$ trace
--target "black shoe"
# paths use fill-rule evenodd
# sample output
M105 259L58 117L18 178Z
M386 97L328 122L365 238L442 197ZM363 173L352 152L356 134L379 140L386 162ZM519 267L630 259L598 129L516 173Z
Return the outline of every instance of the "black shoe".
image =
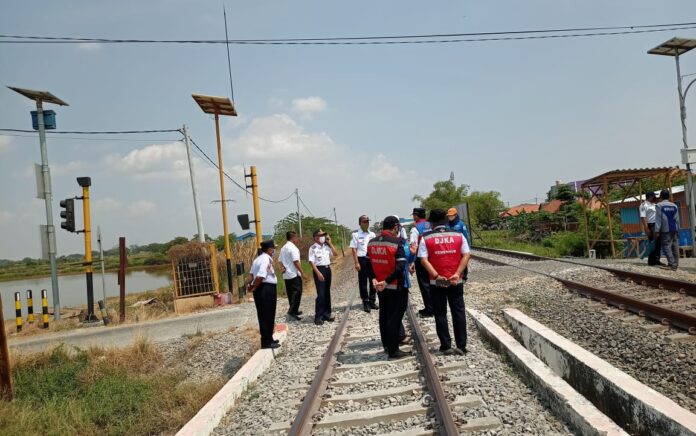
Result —
M419 311L419 315L424 318L433 317L434 315L432 312L426 309L423 309Z
M363 305L363 309L366 313L370 313L371 310L370 307L368 303L364 303Z
M270 344L262 346L261 348L264 349L275 349L280 347L280 344L275 342Z
M303 311L299 310L301 311L297 311L295 315L296 315L298 316L303 314Z
M292 314L288 314L287 317L291 320L297 321L301 321L302 318L296 315Z
M465 345L464 347L458 347L458 350L462 352L463 354L467 354L468 352L468 350Z
M315 319L314 322L315 325L323 325L324 323L324 321L320 319Z
M335 318L334 316L328 316L330 317L326 317L325 316L324 321L330 322L332 322L336 319Z
M371 309L375 309L375 310L379 309L379 307L375 302L371 302L370 301L369 306Z
M275 338L272 342L276 344L278 344L281 342L279 340L275 340Z
M409 356L410 354L400 350L398 350L392 353L389 353L388 358L388 360L395 360L404 358Z

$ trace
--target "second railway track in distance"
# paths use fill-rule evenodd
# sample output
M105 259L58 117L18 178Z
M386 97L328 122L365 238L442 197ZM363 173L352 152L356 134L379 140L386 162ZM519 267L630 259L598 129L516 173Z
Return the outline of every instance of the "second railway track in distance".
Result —
M504 250L474 247L472 259L502 266L510 266L546 276L559 281L570 290L618 308L696 335L696 283L602 266L590 265L572 260L548 258L527 253ZM589 271L594 270L593 274L584 274L580 272L566 273L559 267L548 268L547 263L570 265ZM498 256L533 262L523 264L514 264L501 260Z

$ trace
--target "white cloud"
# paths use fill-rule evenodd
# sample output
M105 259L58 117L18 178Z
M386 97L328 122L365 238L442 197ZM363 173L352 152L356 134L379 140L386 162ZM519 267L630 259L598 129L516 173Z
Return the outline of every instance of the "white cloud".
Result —
M315 160L334 152L337 146L331 138L325 133L307 133L296 121L286 114L277 114L272 116L253 119L244 131L238 138L231 141L234 152L232 157L238 160L240 152L243 158L252 159L274 160L301 159Z
M367 178L372 181L383 182L401 181L416 174L412 171L402 171L399 167L388 161L386 156L382 154L378 154L370 163Z
M302 114L307 115L312 115L310 114L321 112L327 109L327 103L324 99L320 97L312 96L313 97L300 98L292 100L292 106L293 110Z
M66 175L73 176L77 177L82 175L77 173L78 171L83 169L86 167L86 163L81 161L71 161L66 163L60 163L50 164L50 170L52 175Z
M8 136L0 136L0 154L11 151L13 147L12 142L12 138Z
M100 43L92 42L83 42L85 43L81 43L77 44L78 49L85 51L96 51L100 50L104 46Z
M0 224L4 224L9 222L14 218L14 214L10 212L6 211L1 211L0 209Z
M137 179L181 179L189 177L187 157L185 147L180 141L168 144L153 144L140 149L136 149L131 151L124 156L113 154L106 157L105 162L108 166L120 172L126 173Z
M145 200L138 200L128 205L126 209L127 213L131 216L137 217L142 216L148 215L155 210L155 204L149 201Z

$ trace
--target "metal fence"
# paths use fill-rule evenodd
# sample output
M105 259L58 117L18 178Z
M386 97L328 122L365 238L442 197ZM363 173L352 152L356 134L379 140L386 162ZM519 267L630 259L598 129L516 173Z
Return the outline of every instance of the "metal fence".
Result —
M189 256L172 261L175 292L175 298L184 298L219 293L218 282L218 275L216 266L216 252L214 244L210 244L207 256Z

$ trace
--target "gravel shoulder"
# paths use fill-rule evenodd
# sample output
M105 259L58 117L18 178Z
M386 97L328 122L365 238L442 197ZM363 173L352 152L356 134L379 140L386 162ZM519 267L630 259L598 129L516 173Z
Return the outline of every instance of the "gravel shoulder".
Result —
M501 313L503 308L514 307L602 358L691 411L696 412L696 342L675 343L668 340L668 336L678 332L671 330L656 332L647 331L644 327L653 323L635 317L630 321L603 313L606 309L588 304L589 300L575 296L554 280L510 267L498 267L472 261L465 299L469 306L483 311L494 319L500 326L507 327ZM597 282L605 279L601 271L593 273L585 267L561 266L555 262L522 262L504 258L510 263L519 264L535 270L550 272L554 271L563 276L581 278L583 282L595 273ZM611 266L625 267L626 263Z

